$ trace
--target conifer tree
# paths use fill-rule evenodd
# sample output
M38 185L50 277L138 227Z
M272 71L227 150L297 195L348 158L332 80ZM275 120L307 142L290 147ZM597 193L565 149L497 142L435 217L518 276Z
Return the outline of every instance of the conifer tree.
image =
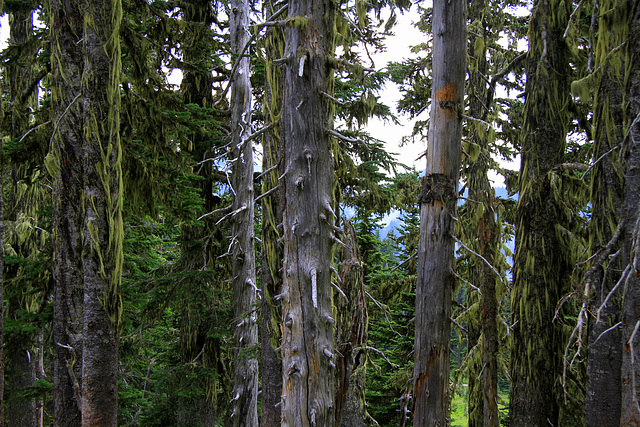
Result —
M289 3L288 15L291 23L285 30L283 100L281 126L284 149L284 203L283 322L282 353L283 367L282 426L320 425L329 427L335 424L334 384L335 372L331 279L332 247L336 237L333 230L335 216L333 163L331 155L332 142L329 132L333 125L333 107L326 95L332 96L333 90L334 23L336 6L334 0L319 0L305 1L295 0Z
M455 1L435 2L433 12L433 67L432 104L427 153L427 166L418 201L420 205L420 229L416 294L415 350L413 383L414 391L414 426L447 425L449 401L450 322L453 279L453 220L456 215L456 205L460 164L460 143L462 132L462 117L466 67L466 1Z
M77 426L81 424L81 395L83 348L82 336L83 330L83 296L82 261L83 199L82 176L83 142L81 87L83 64L81 40L83 36L83 20L79 1L64 1L52 0L50 14L52 65L52 122L56 124L53 130L51 150L45 162L54 179L52 225L54 231L53 246L54 311L53 328L53 385L54 406L53 417L60 426Z
M272 426L279 426L281 421L282 374L282 361L277 349L280 349L282 313L280 304L275 298L282 293L283 278L281 264L283 257L282 227L283 213L284 187L278 184L278 179L284 172L282 155L283 149L281 134L280 116L282 109L282 90L283 76L282 69L275 61L284 57L284 28L276 26L271 26L266 29L264 50L265 54L265 93L263 101L264 124L271 128L265 131L263 138L263 170L261 211L262 239L261 275L262 289L260 345L261 349L260 367L261 379L261 425L265 427ZM267 1L264 14L276 20L283 9L275 10L275 1Z
M569 56L567 42L562 36L568 23L569 3L556 1L535 1L529 26L529 50L526 62L527 81L521 154L522 158L519 181L519 197L516 215L516 251L514 261L514 279L511 304L514 327L511 360L512 392L510 400L510 423L520 426L538 426L550 423L557 425L560 416L558 378L564 346L561 327L554 319L556 306L566 285L570 269L567 255L563 250L556 231L556 224L566 224L567 220L552 191L549 172L562 162L568 126L569 84Z
M123 233L122 210L123 197L122 154L120 139L120 76L121 70L120 27L122 16L121 0L92 1L83 4L84 20L83 43L84 67L82 77L83 134L84 140L82 155L83 208L83 245L82 249L83 303L82 399L81 408L83 426L117 426L117 398L118 346L121 310L120 286L123 261Z
M591 196L593 211L589 236L591 251L596 260L588 269L585 279L585 294L592 295L589 324L589 345L585 405L585 420L587 426L597 426L612 423L618 424L621 410L621 367L622 357L621 332L616 326L620 320L621 311L619 294L611 294L621 277L621 256L608 257L619 251L620 245L614 238L622 216L623 188L622 165L617 161L620 157L619 145L624 136L623 131L624 122L625 62L621 60L622 53L610 55L611 51L628 38L628 25L621 25L617 20L630 18L626 11L621 10L612 16L600 13L594 4L593 12L598 15L591 18L600 30L592 66L602 70L596 74L589 74L584 80L572 83L572 90L577 93L581 84L596 77L598 81L593 104L595 126L593 156L596 161L593 168ZM600 10L610 10L615 2L601 1L599 5Z
M626 266L623 274L625 285L623 293L622 338L623 351L622 358L622 400L621 404L622 410L620 425L640 425L640 338L639 334L640 326L640 281L638 276L640 259L640 199L638 191L640 187L640 6L636 1L626 4L629 15L629 22L627 46L627 69L629 73L627 86L629 127L623 140L625 155L624 213L626 222L623 238L622 255Z
M232 420L234 426L243 427L258 426L257 402L258 384L258 363L257 356L258 334L256 309L257 295L255 264L253 173L254 169L252 132L252 98L250 78L250 59L247 51L250 43L249 24L250 5L248 0L234 0L231 4L230 29L231 35L231 51L235 56L234 65L235 71L231 78L231 156L232 170L231 189L234 194L232 224L232 250L233 300L235 320L233 362L234 375Z

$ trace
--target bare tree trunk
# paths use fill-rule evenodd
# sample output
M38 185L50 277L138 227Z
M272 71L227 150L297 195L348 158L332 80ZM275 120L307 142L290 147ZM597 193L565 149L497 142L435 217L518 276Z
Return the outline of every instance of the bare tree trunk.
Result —
M245 47L250 43L249 22L249 0L233 0L231 4L230 29L231 33L231 50L237 57L238 66L232 78L231 112L232 132L231 148L232 174L231 184L234 195L233 207L232 244L233 303L235 317L233 362L234 368L233 410L232 417L233 425L239 427L250 427L258 425L257 405L258 379L258 362L257 358L258 342L257 316L256 312L257 292L255 268L253 165L253 144L249 138L251 134L252 97L250 79L250 61Z
M452 223L455 216L460 163L460 144L462 132L463 95L466 70L466 0L453 0L446 2L434 2L433 17L433 61L431 117L428 142L426 171L419 200L421 212L416 295L416 325L414 367L414 426L448 426L451 297L453 278L452 272L454 256L453 231Z
M55 426L78 426L81 422L80 401L82 362L83 283L82 278L82 230L83 212L82 163L83 151L81 84L83 61L81 44L83 21L79 1L52 0L50 17L52 64L52 123L58 123L52 137L52 148L44 163L54 178L52 223L53 233L53 263L54 295L53 350L54 364L53 379L54 409L53 418Z
M630 267L625 281L623 298L622 335L623 342L622 369L622 410L620 426L640 425L640 260L640 94L640 5L636 1L632 6L629 32L627 69L630 70L628 94L629 110L627 116L631 122L625 142L626 152L624 207L626 218L626 228L623 240L623 261Z
M119 32L122 13L121 0L87 0L84 5L85 11L84 36L83 110L83 120L85 141L82 155L84 194L83 253L82 251L84 293L82 373L82 426L117 426L117 415L118 333L121 312L120 287L123 258L122 187L121 150L119 128L119 116L120 94L119 82L121 69Z
M286 39L285 52L282 124L284 146L285 168L283 181L285 196L284 218L283 307L283 329L282 348L283 370L282 425L288 427L333 426L335 422L334 389L335 377L334 346L331 287L331 275L334 217L333 191L335 183L331 150L332 141L328 131L333 125L333 107L324 94L333 94L333 39L335 12L334 0L294 0L289 3L289 16L293 23L285 29Z

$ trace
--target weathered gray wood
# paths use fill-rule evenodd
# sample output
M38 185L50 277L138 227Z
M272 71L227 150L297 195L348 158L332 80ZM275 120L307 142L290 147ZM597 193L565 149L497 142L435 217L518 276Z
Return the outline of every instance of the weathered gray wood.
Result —
M289 5L289 16L293 22L285 30L286 35L283 98L284 102L281 120L285 167L283 181L285 196L284 221L283 336L282 340L283 386L282 425L289 427L323 426L330 427L334 425L334 392L335 376L332 302L330 285L332 256L334 213L333 189L334 185L333 159L331 152L332 142L327 130L332 128L332 106L321 93L333 93L332 69L329 60L333 53L333 40L335 4L332 0L293 0Z
M257 298L254 239L253 143L247 139L251 132L251 117L252 97L250 79L250 59L243 50L250 40L249 25L249 5L247 0L232 0L231 5L230 25L231 37L231 49L234 54L244 56L234 59L239 62L231 84L231 108L232 130L231 150L232 158L232 175L231 184L234 195L232 225L232 241L233 304L235 317L233 358L234 380L232 395L233 406L232 421L235 427L252 427L258 425L257 404L258 382L258 368L257 351L258 339L257 316L255 309Z
M444 426L448 424L451 296L453 281L452 271L454 258L453 231L452 223L456 212L457 189L459 176L464 85L466 69L466 0L452 0L445 2L434 2L433 17L433 61L431 118L428 141L426 171L419 200L421 221L420 228L416 297L416 325L414 367L414 426Z

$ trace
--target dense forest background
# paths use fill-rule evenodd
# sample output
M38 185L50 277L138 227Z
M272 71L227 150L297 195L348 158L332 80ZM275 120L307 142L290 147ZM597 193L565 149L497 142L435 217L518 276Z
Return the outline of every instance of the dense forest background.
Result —
M407 0L228 0L0 0L8 43L1 53L0 256L0 376L0 424L15 426L57 425L226 426L404 426L408 425L497 426L623 426L640 424L640 26L640 4L635 0L456 0L413 3ZM395 125L409 119L399 151L425 147L413 166L402 164L370 121ZM422 36L408 41L412 53L382 65L375 54L395 51L388 41L400 22L414 24ZM401 90L398 105L385 105L383 93L393 86ZM519 160L519 172L504 166Z

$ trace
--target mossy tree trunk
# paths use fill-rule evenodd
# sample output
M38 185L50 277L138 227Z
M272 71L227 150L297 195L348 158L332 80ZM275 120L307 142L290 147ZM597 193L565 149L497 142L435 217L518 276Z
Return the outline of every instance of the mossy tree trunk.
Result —
M263 138L263 170L268 171L262 179L262 193L266 195L262 198L262 274L261 335L261 359L260 369L262 381L261 398L261 423L263 427L279 426L281 421L282 373L282 361L277 349L280 347L281 331L281 307L276 298L282 291L282 274L283 246L281 242L283 214L283 186L278 187L278 178L284 173L283 162L280 119L282 108L282 91L283 77L282 68L273 61L284 57L284 30L280 27L268 27L265 36L265 71L266 81L264 105L265 124L273 127L266 131ZM276 11L274 7L275 1L268 1L265 5L265 16L272 16Z
M50 14L52 66L52 122L57 124L52 137L52 146L46 162L48 168L54 179L52 220L53 238L54 317L53 322L53 357L54 361L53 380L54 411L53 416L59 426L77 426L81 424L80 400L83 346L82 342L83 314L82 255L83 203L82 165L83 151L81 84L83 61L81 40L83 35L83 19L79 1L68 1L52 0Z
M283 102L281 125L284 148L284 176L281 182L284 186L285 200L284 209L283 316L282 358L283 362L282 424L288 427L333 426L335 422L334 386L335 382L334 320L332 316L331 273L335 210L333 195L335 182L331 149L332 141L328 131L333 125L333 106L324 94L333 94L333 68L331 62L334 52L334 24L336 4L333 0L294 0L289 3L290 24L285 30Z
M600 78L594 101L594 159L600 159L593 168L591 197L593 206L593 212L590 227L590 247L593 254L600 250L605 250L615 233L623 214L622 209L624 180L622 166L618 161L620 156L619 145L623 138L624 108L624 62L617 57L615 61L608 60L610 51L628 38L627 26L617 26L621 31L612 31L612 26L617 24L605 14L599 14L599 36L596 51L596 67L603 71L595 76ZM602 307L621 276L621 256L607 257L606 260L590 267L586 282L592 296L590 310L588 343L587 378L585 402L585 421L587 426L617 425L621 411L621 370L622 352L620 328L616 327L621 317L621 294L617 293ZM602 0L600 4L600 10L610 10L614 1ZM621 245L616 241L614 246L608 249L609 254L617 253Z
M466 48L467 44L466 23L467 0L453 0L446 2L434 2L433 17L433 59L431 115L427 151L427 165L420 196L420 229L416 294L416 302L414 374L414 426L448 426L451 316L451 295L454 278L452 274L454 258L453 219L456 215L456 207L460 162L460 147L462 132L463 97L466 71Z
M235 74L231 76L231 154L232 170L231 189L234 194L232 224L232 271L234 316L236 322L233 335L234 348L233 355L234 382L232 395L233 407L232 421L235 427L253 427L258 425L257 403L258 383L258 335L256 307L257 293L255 266L254 200L253 181L253 143L249 138L252 132L252 97L250 79L250 59L245 48L250 41L249 24L249 0L232 0L231 5L230 27L231 39L231 50L238 64Z
M123 260L122 184L121 153L119 122L121 57L119 32L122 13L120 0L92 0L84 2L84 70L82 79L84 142L81 162L83 169L83 232L82 269L84 288L82 375L82 426L117 426L117 388L119 327L121 312L120 285Z
M516 214L516 249L514 261L514 279L511 304L514 327L511 360L512 392L510 402L510 419L512 425L525 426L559 425L559 377L564 347L561 325L554 321L556 306L569 280L570 267L556 232L556 226L567 222L551 188L549 171L563 161L568 122L569 90L569 51L563 35L570 15L569 4L558 0L537 0L534 5L529 27L529 50L526 66L527 81L524 124L521 149L520 190Z
M33 299L28 295L35 287L25 278L13 281L14 285L7 293L7 317L21 325L5 338L6 365L10 374L5 377L8 394L6 419L9 425L36 426L36 399L24 397L25 392L34 385L36 378L36 360L34 348L35 335L25 327L20 314L34 309ZM11 138L20 139L29 128L30 117L35 98L29 87L35 76L32 57L35 53L28 43L33 33L33 5L30 1L14 6L10 14L10 27L9 44L19 48L19 53L6 68L6 76L9 83L9 94L12 106L10 120ZM25 174L32 172L23 168L13 167L10 171L10 178L8 219L14 224L25 222L31 226L37 220L30 214L38 208L40 200L26 196L18 195L18 185L24 185ZM36 233L22 234L16 242L9 242L20 257L33 259L40 252L33 243L38 237ZM9 276L19 276L20 267L16 266L9 269Z
M490 150L488 138L489 131L482 122L469 122L469 142L476 145L479 152L476 157L468 158L469 166L467 171L470 203L467 204L467 212L472 224L466 231L472 247L484 260L471 253L469 264L469 280L480 290L481 294L471 290L467 292L468 301L477 307L469 311L472 318L468 325L468 352L475 352L471 356L468 379L468 400L469 426L499 426L497 378L497 353L498 349L497 322L496 274L488 264L493 264L500 235L496 225L494 196L488 177ZM469 32L468 50L471 63L467 88L469 107L468 116L486 121L491 105L486 105L488 98L488 87L486 79L488 65L487 56L488 33L485 13L491 13L486 0L472 0L470 4L469 16L473 18L474 32Z
M623 342L622 369L622 410L620 424L626 426L640 425L640 3L630 1L629 8L630 19L627 60L627 69L631 71L627 81L628 107L627 115L630 125L625 140L625 165L624 210L626 218L626 228L624 233L622 254L624 263L630 267L625 282L623 298L622 335Z

